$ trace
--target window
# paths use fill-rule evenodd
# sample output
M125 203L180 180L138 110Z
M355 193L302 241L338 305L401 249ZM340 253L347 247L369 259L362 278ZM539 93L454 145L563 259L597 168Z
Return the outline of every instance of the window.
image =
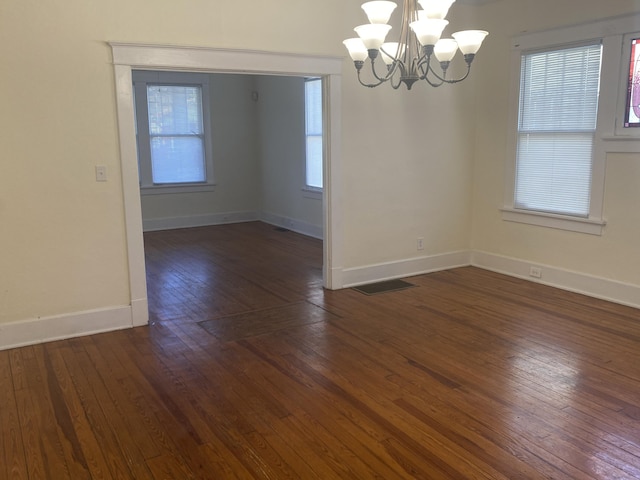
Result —
M640 129L629 126L628 94L633 40L640 37L637 31L640 15L625 15L599 21L518 35L513 38L511 59L512 71L509 101L510 113L504 205L502 209L502 220L596 235L601 235L606 222L604 218L605 169L608 154L613 152L640 153Z
M632 72L638 70L635 60L638 51L633 40L640 38L637 28L640 15L631 14L578 25L537 32L528 32L512 38L510 113L504 206L501 210L503 220L596 235L601 235L606 222L603 216L607 154L615 152L640 153L640 128L634 128L633 94L629 98L629 88Z
M632 38L630 42L629 69L629 73L627 83L627 96L625 110L624 127L640 127L640 49L639 44L640 38Z
M141 190L154 193L195 191L212 188L212 171L208 92L208 76L203 74L174 73L164 72L133 72L139 168Z
M601 44L597 44L523 54L521 62L520 88L514 208L588 218L589 212L594 138L596 127L600 78Z
M322 105L322 82L321 78L310 78L305 80L305 121L306 143L306 188L320 191L323 187L323 128Z

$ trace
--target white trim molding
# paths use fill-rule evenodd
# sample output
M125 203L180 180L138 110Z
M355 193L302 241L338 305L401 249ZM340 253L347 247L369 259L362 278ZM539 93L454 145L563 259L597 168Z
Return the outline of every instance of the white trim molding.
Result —
M501 209L503 220L565 230L596 235L602 235L602 230L606 224L606 220L593 220L586 218L565 216L533 211L521 210L505 207Z
M486 252L474 251L471 258L471 265L488 270L566 290L640 309L640 286L569 270L525 260L502 256ZM532 266L541 269L541 278L530 277L530 270Z
M123 306L40 318L4 324L0 324L0 350L9 349L24 346L59 340L129 328L146 324L147 309L145 305ZM141 310L145 315L136 314L133 310Z
M470 265L471 251L458 251L448 253L419 257L397 261L370 265L361 267L349 268L342 270L341 275L343 284L345 288L376 282L393 279L413 276Z
M306 76L311 75L341 75L343 57L298 54L248 50L221 49L202 47L171 45L137 44L117 42L109 42L113 53L113 64L118 65L126 65L134 67L162 70L211 71L225 73L241 73L282 74Z
M253 211L247 211L243 212L230 212L210 214L192 215L172 217L153 218L143 219L143 228L145 232L150 231L156 231L185 228L199 227L235 223L255 221L260 219L260 213Z
M258 215L260 220L268 224L283 228L314 238L322 240L323 238L322 225L315 225L302 221L279 215L273 214L267 212L263 212Z

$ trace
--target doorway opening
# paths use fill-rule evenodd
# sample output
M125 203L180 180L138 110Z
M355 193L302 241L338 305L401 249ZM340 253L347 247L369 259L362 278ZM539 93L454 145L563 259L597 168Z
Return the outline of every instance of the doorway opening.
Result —
M198 48L120 44L112 43L116 87L117 107L127 242L133 326L148 324L148 308L138 165L136 146L132 83L132 69L151 70L192 71L218 73L247 73L260 75L315 76L323 78L324 105L326 133L324 142L325 148L323 171L324 180L323 211L323 286L330 289L341 288L340 270L341 260L341 218L337 194L337 186L340 175L340 88L342 57L319 57L257 52L218 50Z
M259 220L319 239L323 239L323 212L322 205L323 177L322 78L272 76L240 74L133 70L133 79L143 228L144 232Z

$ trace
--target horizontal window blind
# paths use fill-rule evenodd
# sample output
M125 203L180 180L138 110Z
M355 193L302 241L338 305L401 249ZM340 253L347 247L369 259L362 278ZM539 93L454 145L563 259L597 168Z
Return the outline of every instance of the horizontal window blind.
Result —
M162 85L149 85L147 89L149 128L153 184L192 183L206 181L202 100L201 86Z
M305 115L306 119L305 123L306 135L306 185L310 187L323 188L323 178L322 174L323 162L323 128L322 105L322 82L320 78L314 78L305 80Z
M601 44L525 54L522 58L515 195L515 208L583 217L589 216L590 194L594 136L596 123L599 90L601 55Z

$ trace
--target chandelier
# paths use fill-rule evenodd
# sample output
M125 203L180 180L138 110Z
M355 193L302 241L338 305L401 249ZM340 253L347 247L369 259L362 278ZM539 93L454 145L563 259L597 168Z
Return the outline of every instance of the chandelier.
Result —
M409 91L416 81L424 80L433 87L460 82L468 77L472 63L487 33L486 31L474 30L460 31L452 34L452 38L441 38L442 32L449 22L445 18L451 5L456 0L404 0L401 28L397 42L385 42L386 37L392 27L387 24L397 4L391 1L370 1L361 5L371 23L354 28L359 37L347 39L343 42L354 62L360 84L372 88L389 81L394 90L404 83ZM461 77L452 79L447 77L449 66L459 49L467 65L466 71ZM363 81L361 74L367 57L370 61L371 73L374 80L370 83ZM376 62L379 58L387 66L376 68Z

